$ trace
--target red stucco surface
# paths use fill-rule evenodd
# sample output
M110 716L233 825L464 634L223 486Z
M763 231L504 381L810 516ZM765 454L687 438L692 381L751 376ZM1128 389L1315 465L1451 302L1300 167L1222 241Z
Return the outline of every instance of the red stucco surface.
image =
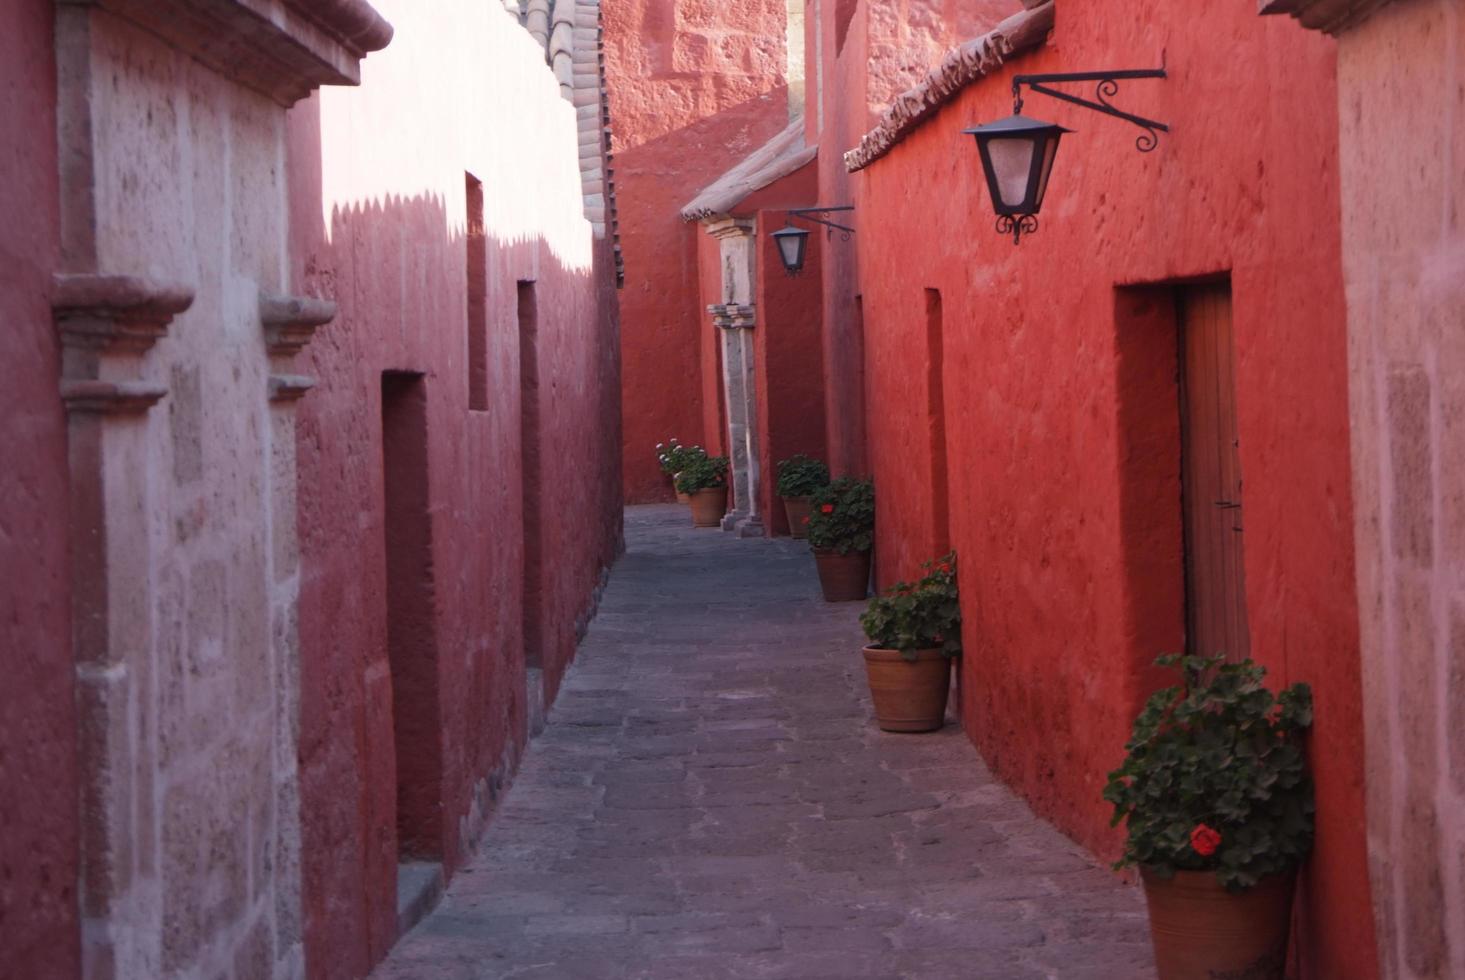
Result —
M1229 273L1234 297L1241 463L1245 484L1246 582L1253 652L1278 683L1311 682L1318 711L1311 749L1318 791L1317 849L1304 877L1298 944L1306 978L1372 977L1376 956L1365 855L1357 612L1354 595L1345 332L1340 253L1333 42L1254 15L1251 7L1093 4L1061 13L1053 44L1018 61L1015 71L1060 71L1169 62L1168 81L1125 85L1123 103L1174 125L1155 154L1139 155L1130 126L1035 96L1026 111L1073 127L1059 152L1040 232L1017 245L995 233L974 147L960 129L1011 112L1008 74L980 81L856 180L865 332L870 456L878 486L880 578L909 574L934 551L924 289L940 290L944 314L944 405L949 447L951 536L962 557L967 653L962 666L963 721L991 766L1061 827L1106 857L1116 853L1120 837L1100 796L1106 772L1119 761L1133 712L1158 680L1146 666L1155 655L1183 644L1173 333L1165 296L1144 286Z
M808 97L806 128L810 142L818 142L819 201L823 204L855 204L853 186L842 160L844 151L855 145L894 96L920 81L951 47L983 33L1020 6L1015 0L986 0L958 3L939 0L903 0L875 5L853 1L819 4L820 19L810 17L805 24ZM836 475L867 473L865 353L866 325L862 310L858 244L835 241L826 249L823 264L823 341L825 350L827 442L831 468ZM864 228L870 219L858 212L850 217L854 228ZM822 59L822 73L813 68Z
M405 29L420 14L394 10L399 41L368 72L360 93L330 93L292 110L292 236L300 290L335 298L340 312L307 349L305 369L320 381L299 408L302 693L300 746L307 950L312 977L361 977L396 939L397 808L393 716L408 700L394 697L388 661L389 609L381 392L383 372L419 372L426 392L427 587L436 673L437 725L417 734L422 754L440 755L439 855L448 875L460 865L507 786L528 737L522 626L525 595L518 283L533 282L537 301L542 530L538 540L545 698L554 697L603 570L613 561L620 543L619 425L614 292L604 242L591 249L589 225L581 218L573 114L547 73L534 73L529 35L489 8L494 33L474 39L489 60L525 59L495 69L522 79L523 102L492 126L456 137L450 114L422 121L415 85L472 90L474 62L446 56L429 63L432 27L419 27L417 45ZM464 170L482 178L485 198L487 410L469 409L465 227ZM353 146L326 140L334 155L322 162L318 132L336 113L336 138L369 120L388 119L436 148L423 157L408 149L357 170ZM520 134L501 156L496 136L507 129ZM516 191L507 171L515 165L530 174Z
M621 298L625 489L629 501L671 499L671 487L658 470L653 446L674 436L684 443L709 442L700 334L713 329L698 297L697 225L684 223L678 211L704 187L788 125L784 37L786 13L783 0L758 0L730 5L709 0L636 0L603 7L607 74L610 88L619 223L627 273Z
M777 463L799 452L827 460L821 306L822 289L821 252L827 247L822 230L816 226L808 241L804 275L790 278L784 271L771 232L784 226L787 219L783 211L759 211L757 306L761 314L755 333L755 375L760 382L757 393L762 500L758 504L771 534L787 534L791 530L776 491ZM778 184L789 184L781 198L810 201L816 173L812 165Z
M59 357L49 303L51 275L58 268L56 139L56 70L52 42L53 5L45 0L17 0L0 6L0 129L7 134L0 149L0 211L6 228L0 242L0 356L7 368L7 380L0 388L5 474L0 480L0 697L0 969L8 975L64 980L78 973L76 736L68 606L65 420L58 392Z
M726 455L727 433L726 411L723 396L721 340L716 329L710 325L710 318L704 313L703 318L708 321L707 326L699 331L697 345L700 351L701 405L701 430L700 444L714 455ZM721 302L722 276L720 248L717 239L702 232L702 225L693 225L695 246L697 251L698 293L697 305L702 308L709 304ZM694 443L700 440L676 436L682 443ZM666 442L660 438L654 442Z

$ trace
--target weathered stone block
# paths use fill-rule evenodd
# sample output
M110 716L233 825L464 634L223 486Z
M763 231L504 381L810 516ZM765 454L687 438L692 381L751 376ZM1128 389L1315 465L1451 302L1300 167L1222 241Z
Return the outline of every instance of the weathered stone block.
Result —
M1410 783L1401 833L1407 844L1403 849L1402 871L1403 943L1406 962L1416 977L1441 977L1447 964L1448 942L1446 935L1441 843L1437 813L1429 783L1415 779Z
M1415 777L1431 784L1441 770L1441 746L1438 732L1440 684L1444 681L1437 670L1436 661L1438 657L1436 627L1432 604L1433 581L1416 573L1403 573L1397 580L1395 618L1398 632L1395 639L1398 661L1398 702L1395 708L1398 734L1415 769Z
M1389 436L1389 462L1393 502L1390 530L1393 554L1398 559L1416 567L1430 567L1433 562L1434 502L1433 446L1431 432L1431 383L1426 371L1416 366L1397 366L1390 370L1387 380L1387 421Z
M248 904L248 784L241 785L237 774L248 771L248 759L238 746L209 759L198 760L203 764L167 791L163 827L163 893L162 928L165 970L185 972L192 967L200 951L218 935L238 923Z

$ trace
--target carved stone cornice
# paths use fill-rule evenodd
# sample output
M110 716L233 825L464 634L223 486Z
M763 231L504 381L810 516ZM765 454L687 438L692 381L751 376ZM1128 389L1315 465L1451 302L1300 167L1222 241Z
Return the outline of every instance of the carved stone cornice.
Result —
M368 53L384 48L392 38L392 27L364 0L60 0L68 6L96 6L136 24L224 76L264 94L288 107L321 85L360 84L360 60Z
M1258 12L1263 15L1288 14L1297 19L1302 26L1334 35L1341 33L1361 23L1392 0L1258 0Z
M53 314L62 344L65 348L105 353L142 353L149 349L165 334L172 319L192 306L194 292L190 287L131 276L98 274L58 274L53 277Z
M702 223L706 232L716 239L735 238L741 237L750 238L756 233L756 222L752 217L715 216L702 219Z
M722 329L753 329L756 323L755 308L752 304L712 304L707 307L708 312L712 315L715 326Z
M136 415L147 411L168 393L166 386L146 381L115 381L63 379L61 383L61 397L68 412L111 415Z
M271 355L292 356L298 353L309 343L317 328L333 320L337 312L337 306L333 301L310 297L278 296L261 293L259 300L260 319L264 330L267 348Z
M276 374L269 377L268 385L269 397L271 401L296 401L316 385L315 379L305 375L292 375Z

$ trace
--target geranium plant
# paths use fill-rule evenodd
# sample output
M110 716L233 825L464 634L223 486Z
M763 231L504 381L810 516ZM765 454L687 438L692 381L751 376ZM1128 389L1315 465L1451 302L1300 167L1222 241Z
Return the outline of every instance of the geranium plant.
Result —
M1136 720L1124 764L1111 773L1103 797L1114 805L1113 825L1126 820L1128 835L1123 858L1115 867L1139 865L1166 879L1178 870L1213 871L1230 892L1249 888L1268 875L1285 872L1305 859L1312 845L1314 802L1301 739L1312 720L1311 689L1295 683L1275 696L1264 685L1265 669L1250 660L1227 664L1222 657L1166 655L1156 664L1179 669L1183 683L1154 693Z
M954 552L922 566L927 573L916 583L898 582L883 594L872 599L860 621L872 647L899 650L904 660L915 661L918 650L939 649L949 658L961 655L961 620L956 571L956 556Z
M814 549L831 551L844 555L854 552L869 552L872 548L875 517L874 488L872 481L853 477L840 477L812 495L808 532L808 540Z
M684 469L690 462L707 456L706 450L699 446L684 446L675 438L671 438L667 444L658 443L656 447L660 468L665 475L673 477Z
M787 498L798 498L811 496L830 482L830 476L827 466L823 462L803 454L797 454L778 463L777 468L778 477L776 491L779 496Z
M722 488L726 486L729 461L726 457L709 457L704 454L698 457L689 458L684 464L677 477L675 485L677 490L682 493L691 494L704 490Z

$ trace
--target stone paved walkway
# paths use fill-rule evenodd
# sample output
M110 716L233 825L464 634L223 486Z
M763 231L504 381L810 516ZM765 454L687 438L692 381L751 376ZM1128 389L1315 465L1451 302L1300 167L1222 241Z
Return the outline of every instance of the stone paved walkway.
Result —
M825 604L806 548L790 541L743 540L687 526L683 508L643 507L628 510L628 554L615 570L605 600L542 735L534 742L476 860L456 877L438 909L404 940L374 976L380 980L477 980L481 978L649 980L920 978L924 980L1142 980L1152 976L1142 899L1033 814L993 778L955 725L930 735L884 735L870 721L861 662L857 604Z

